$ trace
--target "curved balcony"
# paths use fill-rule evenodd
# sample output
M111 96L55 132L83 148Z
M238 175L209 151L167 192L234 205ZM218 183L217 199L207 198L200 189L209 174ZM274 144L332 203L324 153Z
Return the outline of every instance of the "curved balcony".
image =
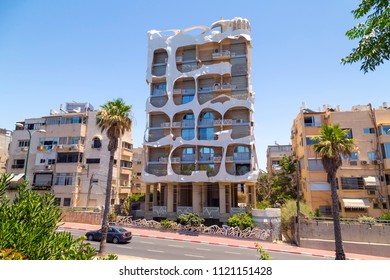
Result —
M166 70L167 64L168 54L166 50L164 49L156 49L154 53L152 67L152 75L155 76L163 76L166 74Z

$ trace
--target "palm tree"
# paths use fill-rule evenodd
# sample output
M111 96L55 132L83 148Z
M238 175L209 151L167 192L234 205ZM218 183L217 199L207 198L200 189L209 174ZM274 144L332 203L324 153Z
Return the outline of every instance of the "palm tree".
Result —
M108 219L110 211L111 199L112 178L113 174L114 156L118 146L118 139L127 131L131 130L132 122L132 118L130 115L132 106L126 105L122 99L118 98L101 105L101 109L97 113L97 124L103 133L105 131L109 140L108 149L110 153L107 180L105 203L102 224L102 236L100 244L99 255L106 255L106 249L107 233L109 228Z
M331 187L332 203L332 211L334 227L336 260L345 260L345 255L342 242L341 230L339 212L339 201L336 187L337 183L336 175L337 171L342 164L342 160L341 156L351 156L352 152L354 149L354 140L347 137L349 130L345 130L340 128L339 124L323 124L320 132L321 136L313 137L316 142L313 146L314 150L321 158L321 160L328 177L328 181Z

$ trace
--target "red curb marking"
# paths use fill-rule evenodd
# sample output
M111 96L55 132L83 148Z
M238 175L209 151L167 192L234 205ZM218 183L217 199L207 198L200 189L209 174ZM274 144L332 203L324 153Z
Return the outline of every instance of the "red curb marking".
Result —
M155 237L158 239L168 239L165 237L157 236L159 237Z
M192 240L189 242L197 243L201 243L201 241L196 240Z

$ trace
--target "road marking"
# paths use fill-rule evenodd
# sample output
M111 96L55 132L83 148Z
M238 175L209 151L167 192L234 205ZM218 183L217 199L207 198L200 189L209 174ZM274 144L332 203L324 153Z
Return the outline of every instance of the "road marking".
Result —
M174 245L169 245L168 243L168 247L182 248L184 248L184 246Z
M123 246L119 245L115 245L116 248L125 249L133 249L133 247Z
M150 249L146 250L150 252L161 253L166 253L164 251L154 250L148 250Z
M150 245L155 244L153 242L141 241L138 243L148 244Z
M191 257L200 258L204 258L204 256L194 255L188 254L184 254L184 256Z
M196 250L205 251L211 251L211 249L201 248L196 248Z
M228 251L224 251L224 253L228 254L241 255L241 253L233 252Z

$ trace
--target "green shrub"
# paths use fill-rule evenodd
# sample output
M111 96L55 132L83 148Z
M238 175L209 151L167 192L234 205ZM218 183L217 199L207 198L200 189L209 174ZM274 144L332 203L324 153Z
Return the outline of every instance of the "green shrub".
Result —
M95 254L95 249L88 243L84 243L85 237L74 239L70 232L56 232L61 221L61 212L59 208L55 206L55 198L52 194L48 193L41 195L27 188L27 181L23 182L19 188L15 200L11 202L9 198L4 194L9 185L12 176L3 173L0 177L0 251L4 252L5 249L12 249L9 256L17 258L21 257L33 260L89 260L94 258Z
M261 201L257 202L256 207L256 209L262 209L271 208L272 206L270 202L268 201L262 200L264 201Z
M178 222L183 225L188 225L197 227L204 223L205 220L198 215L200 214L194 213L184 213L186 214L181 214L178 218Z
M161 220L161 222L160 223L163 228L168 229L173 229L173 230L177 229L177 223L171 220L168 220L164 219L166 220Z
M322 215L319 208L316 208L315 211L314 216L317 217L322 217Z
M27 258L21 254L22 253L15 251L17 250L11 249L4 249L0 251L0 260L23 260Z
M244 229L249 228L253 228L254 226L253 220L251 216L247 213L238 213L229 218L227 224L231 227L238 227L243 230Z
M296 200L288 200L281 209L281 230L283 237L284 235L285 240L290 242L294 240L294 228L295 218L297 214ZM300 203L300 212L306 216L310 216L311 214L311 210L309 206L301 202Z
M269 253L263 250L262 246L258 243L254 244L256 245L257 252L260 254L260 258L258 259L263 260L272 260L272 259L269 254Z
M376 219L372 217L366 216L362 215L364 216L359 216L358 218L358 222L364 224L374 224L376 223Z
M388 213L384 213L386 214L381 215L379 219L382 220L390 220L390 212Z

